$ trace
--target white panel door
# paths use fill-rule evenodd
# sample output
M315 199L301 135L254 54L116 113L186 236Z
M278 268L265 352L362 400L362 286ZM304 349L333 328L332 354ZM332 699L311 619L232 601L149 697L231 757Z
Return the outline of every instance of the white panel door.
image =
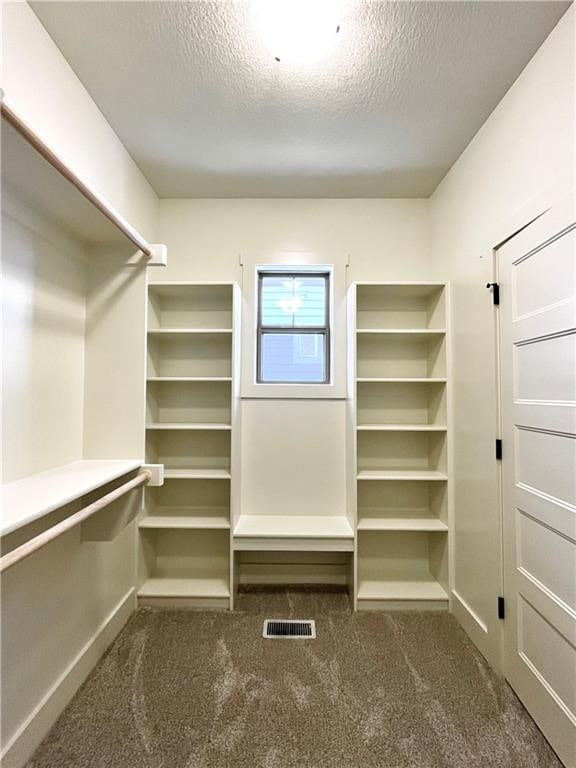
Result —
M504 534L504 565L506 613L504 627L505 675L565 765L576 768L576 231L573 199L549 210L498 250L498 266L501 298L500 322L502 405Z

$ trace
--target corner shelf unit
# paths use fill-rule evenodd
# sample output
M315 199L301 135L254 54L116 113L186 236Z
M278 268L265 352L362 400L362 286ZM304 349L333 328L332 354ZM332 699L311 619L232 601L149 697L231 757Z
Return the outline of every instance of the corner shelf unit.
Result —
M354 491L356 554L356 608L361 609L447 609L449 600L449 558L451 519L449 503L448 344L448 287L442 283L357 283L350 288L349 318L353 368L351 375L352 403L350 426L354 451Z
M238 286L233 283L159 282L148 284L148 354L146 396L146 454L149 462L164 464L164 485L146 490L144 514L139 521L139 603L146 605L170 605L227 609L232 607L231 570L231 508L233 473L233 457L237 436L239 392L239 320L240 306Z

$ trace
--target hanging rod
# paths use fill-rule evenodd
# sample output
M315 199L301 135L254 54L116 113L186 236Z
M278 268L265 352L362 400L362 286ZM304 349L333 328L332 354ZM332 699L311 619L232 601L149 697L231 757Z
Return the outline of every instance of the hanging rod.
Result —
M2 116L57 172L65 178L96 208L128 239L149 258L153 257L154 253L151 245L113 208L106 201L102 196L79 177L37 134L33 129L4 99L0 97L1 112Z
M109 505L130 491L150 481L152 476L150 471L144 470L131 480L120 486L91 504L81 509L67 518L44 531L0 558L0 574L6 570L21 561L88 518Z

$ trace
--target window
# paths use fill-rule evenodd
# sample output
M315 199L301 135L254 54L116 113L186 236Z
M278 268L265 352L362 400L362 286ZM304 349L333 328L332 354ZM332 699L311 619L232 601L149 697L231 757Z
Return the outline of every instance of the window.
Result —
M258 275L257 371L257 383L290 383L327 384L330 379L329 272L272 272L260 271Z

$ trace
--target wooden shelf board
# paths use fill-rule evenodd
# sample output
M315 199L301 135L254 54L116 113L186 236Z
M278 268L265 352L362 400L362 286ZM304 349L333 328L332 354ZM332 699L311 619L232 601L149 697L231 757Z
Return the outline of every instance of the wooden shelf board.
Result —
M441 472L430 470L365 470L357 472L357 480L404 480L427 481L444 481L448 480L447 475Z
M152 376L147 378L147 382L222 382L232 382L232 376L212 377L205 377L197 376L193 377L187 376Z
M436 377L438 378L430 377L359 377L355 380L359 383L446 383L447 379L444 377Z
M223 480L230 479L231 475L229 470L221 469L213 469L207 468L205 469L165 469L164 474L164 479L214 479Z
M448 601L448 594L437 581L431 579L423 581L402 580L388 581L380 581L360 580L358 590L358 600L421 600Z
M179 281L159 280L155 280L148 283L148 289L163 288L198 287L231 287L237 284L235 281L189 281L185 280Z
M446 333L446 329L409 329L365 328L357 328L355 332L359 335L369 334L376 335L409 336L416 337L444 336Z
M192 335L196 334L198 335L215 334L232 334L232 328L163 328L161 329L148 329L148 335Z
M154 423L149 423L145 426L147 430L177 430L196 431L200 430L207 431L230 431L232 426L228 424L210 423L195 423L175 422L171 423L165 422L156 422Z
M5 535L51 512L140 467L144 463L140 460L78 460L4 485L2 489L2 521L0 527L0 535Z
M147 580L138 591L138 597L188 597L211 598L226 598L230 596L229 585L225 579L215 578L174 578L154 577Z
M447 524L424 509L365 509L358 510L358 531L431 531L446 532L448 528Z
M139 523L139 528L146 529L192 529L225 530L230 529L229 510L217 508L176 507L161 506L155 509L153 513L141 519Z
M325 538L334 539L338 538L347 539L353 539L354 533L349 521L344 515L332 516L285 516L241 515L234 531L234 537L267 538L297 538L310 539Z
M424 424L357 424L357 431L378 431L401 432L447 432L447 426Z

